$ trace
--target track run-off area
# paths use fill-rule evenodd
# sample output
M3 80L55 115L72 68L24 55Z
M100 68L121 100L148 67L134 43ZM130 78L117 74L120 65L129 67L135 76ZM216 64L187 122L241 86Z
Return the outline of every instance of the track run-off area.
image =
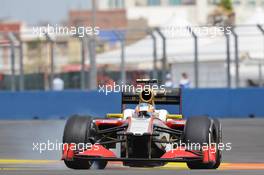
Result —
M149 168L135 168L123 167L120 162L112 162L108 164L105 170L97 170L92 168L91 170L71 170L65 167L62 161L60 161L61 152L60 150L46 151L40 152L33 149L33 143L40 142L46 143L48 140L52 142L61 142L65 121L63 120L42 120L4 121L0 121L0 174L15 175L42 175L89 174L108 174L106 175L131 174L161 174L165 175L170 174L180 174L187 175L191 174L204 175L208 174L231 175L264 175L264 119L224 119L221 120L223 128L223 143L232 143L232 150L223 152L223 162L218 170L188 170L188 169L185 163L169 163L163 167Z

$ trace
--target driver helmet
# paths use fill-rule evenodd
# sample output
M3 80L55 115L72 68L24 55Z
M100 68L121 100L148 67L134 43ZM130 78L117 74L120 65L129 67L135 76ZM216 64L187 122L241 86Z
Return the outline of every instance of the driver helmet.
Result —
M146 103L141 103L138 105L137 106L135 110L136 116L142 118L147 117L147 118L152 116L153 112L154 114L154 109L153 105Z

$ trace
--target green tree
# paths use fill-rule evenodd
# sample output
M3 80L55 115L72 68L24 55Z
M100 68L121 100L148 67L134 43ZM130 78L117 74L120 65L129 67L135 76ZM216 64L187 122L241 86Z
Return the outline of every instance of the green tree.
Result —
M225 9L231 11L233 10L233 7L232 0L221 0L220 5L221 6Z

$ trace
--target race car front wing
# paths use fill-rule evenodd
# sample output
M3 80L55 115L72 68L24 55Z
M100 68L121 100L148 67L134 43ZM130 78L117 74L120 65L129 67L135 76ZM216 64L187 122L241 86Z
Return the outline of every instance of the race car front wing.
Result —
M114 152L108 149L101 145L94 145L89 149L81 152L77 152L73 150L69 149L70 145L66 148L64 145L62 161L63 160L84 159L94 161L104 160L107 161L132 161L136 162L137 161L160 162L182 162L197 161L201 161L204 163L215 162L216 158L216 153L214 148L210 148L202 151L192 151L179 147L181 148L171 150L165 153L159 158L137 158L121 157L117 157Z

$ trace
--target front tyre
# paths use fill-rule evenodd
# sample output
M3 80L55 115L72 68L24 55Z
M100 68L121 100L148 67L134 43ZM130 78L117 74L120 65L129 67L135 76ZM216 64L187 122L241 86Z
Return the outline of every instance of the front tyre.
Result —
M97 169L105 169L105 168L107 165L107 161L101 160L99 161L94 161L92 167L92 168Z
M90 117L86 117L74 115L67 120L64 131L63 138L63 143L69 144L72 143L78 144L82 143L89 143L88 138L90 135L90 131L92 120L92 118ZM74 169L90 169L92 162L90 161L85 160L81 159L75 159L71 160L64 160L65 165L69 168Z
M205 143L209 145L209 143L211 139L211 143L216 143L216 144L220 143L221 138L220 133L223 131L219 131L221 127L220 122L215 120L212 120L207 117L191 117L193 118L189 118L186 122L186 125L184 131L184 139L185 143L194 144L200 144L201 147ZM197 161L187 162L187 164L188 168L193 169L217 169L219 166L221 162L221 155L218 149L216 147L217 151L216 156L216 161L214 162L204 163L201 161Z
M217 119L213 119L215 125L217 137L216 143L217 141L217 145L221 143L222 143L222 126L219 120ZM216 169L220 166L222 159L222 150L217 149L216 156L216 162L214 166L214 169Z

